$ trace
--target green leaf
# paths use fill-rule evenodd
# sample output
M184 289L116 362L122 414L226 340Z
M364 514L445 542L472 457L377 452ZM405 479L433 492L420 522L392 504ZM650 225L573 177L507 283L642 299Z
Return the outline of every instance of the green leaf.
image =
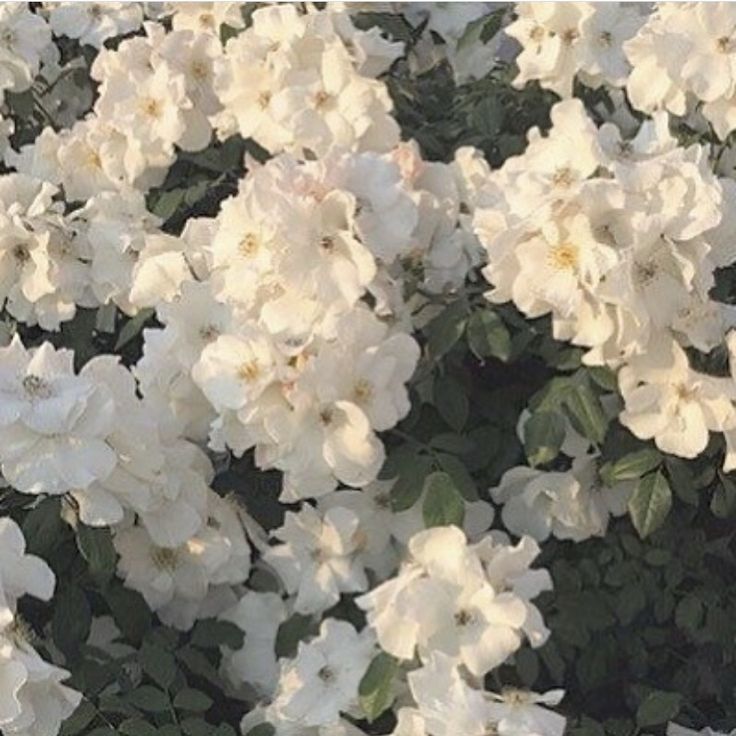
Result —
M96 709L92 703L87 700L82 700L79 705L69 718L64 722L60 731L60 736L74 736L84 730L95 717L97 713Z
M209 696L198 690L191 688L184 688L177 693L174 699L173 703L176 709L197 712L202 712L208 710L211 706L213 702Z
M479 497L476 483L463 462L456 456L444 453L438 453L437 459L442 469L451 476L455 485L462 495L465 500L470 502L477 501Z
M181 723L181 729L188 736L212 736L214 729L212 725L202 718L186 718Z
M398 478L391 489L391 506L394 511L402 511L411 508L421 496L424 482L432 468L433 464L432 460L427 456L412 453L404 457L399 464Z
M182 203L186 193L186 189L173 189L175 190L161 191L151 210L155 215L166 221L173 215Z
M550 411L534 412L525 423L523 430L525 453L530 464L534 467L547 463L557 457L565 437L565 420L559 413Z
M641 728L662 724L672 719L676 716L680 709L682 698L680 693L661 691L655 691L648 694L640 704L637 710L636 717L637 725Z
M436 408L440 415L451 428L459 432L463 429L468 419L469 411L469 402L468 397L462 385L456 380L449 378L434 384L434 400Z
M463 335L467 321L467 304L462 300L457 300L444 309L441 313L430 322L427 329L428 339L428 349L429 355L433 360L437 360L450 351Z
M710 507L714 515L720 518L731 518L736 512L736 483L727 476L718 472L720 483L716 486L711 500Z
M71 585L62 589L55 597L54 615L52 621L52 632L53 640L61 651L71 660L76 660L80 655L80 647L86 640L89 634L92 616L90 606L82 589L75 585Z
M275 732L275 728L269 723L262 723L249 730L246 736L274 736Z
M381 652L374 658L359 685L359 701L362 709L368 721L372 722L382 714L391 704L394 698L392 683L398 669L398 662L388 654Z
M109 586L104 592L104 596L116 624L129 640L136 644L140 643L143 637L151 626L151 612L141 595L135 591L125 588L121 585Z
M143 671L158 685L164 689L168 689L171 685L176 677L177 669L176 663L172 654L160 646L148 643L145 643L141 649L139 659Z
M675 622L678 628L687 631L693 632L700 628L702 624L705 611L702 603L696 595L688 595L678 603L675 612Z
M422 509L424 522L427 528L438 526L454 525L462 526L464 515L464 502L450 475L441 471L430 474L426 479L424 485L425 496Z
M157 736L182 736L182 731L177 725L173 724L165 724L157 729Z
M299 642L316 632L316 628L315 623L312 617L296 613L279 626L276 639L275 650L278 657L293 657L296 652Z
M88 562L91 575L98 581L104 581L110 579L115 571L117 556L109 529L103 528L90 527L80 523L77 528L77 545L84 559Z
M660 465L662 461L662 455L656 450L647 448L626 455L613 462L605 463L600 470L600 476L605 484L611 486L618 482L638 479Z
M507 362L511 354L512 345L509 331L499 316L492 309L482 309L473 314L468 323L467 330L468 344L475 355L480 359L494 357Z
M606 391L615 392L618 390L618 384L616 374L610 368L596 366L587 368L588 374L596 385Z
M144 327L146 322L154 315L154 309L150 308L146 308L140 310L136 315L127 321L120 331L115 345L113 350L118 351L138 336Z
M124 721L117 726L118 733L123 734L126 736L156 736L157 732L156 727L140 718L131 718Z
M197 622L193 630L191 641L193 645L204 649L211 648L217 649L221 646L227 646L232 649L239 649L243 645L244 634L242 630L234 623L227 621L215 619L204 619Z
M565 395L563 403L573 427L585 437L598 444L603 443L608 425L608 420L604 412L598 397L587 382L581 382L576 385L572 385Z
M27 544L27 552L44 557L49 557L51 553L64 539L68 532L69 528L61 518L61 502L59 497L50 497L43 500L28 512L23 522L22 527Z
M645 538L662 525L669 512L672 502L672 495L669 485L661 471L646 476L640 480L628 504L629 514L635 527L641 538Z
M128 703L142 710L150 712L163 712L168 710L170 704L168 695L159 689L149 685L143 685L127 694L126 699Z

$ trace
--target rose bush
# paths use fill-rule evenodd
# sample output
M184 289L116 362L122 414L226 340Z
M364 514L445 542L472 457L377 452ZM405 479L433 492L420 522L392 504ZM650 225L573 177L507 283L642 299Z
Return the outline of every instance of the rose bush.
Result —
M0 472L0 731L8 736L361 736L620 736L736 732L736 148L736 6L723 3L644 4L546 3L7 3L0 6Z

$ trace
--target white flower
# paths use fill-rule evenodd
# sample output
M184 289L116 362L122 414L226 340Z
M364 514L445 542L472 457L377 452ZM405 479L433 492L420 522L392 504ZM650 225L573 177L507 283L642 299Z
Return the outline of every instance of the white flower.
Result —
M284 525L273 534L283 543L268 549L263 556L264 560L276 570L290 594L296 594L294 609L300 613L316 613L326 610L339 601L341 593L357 592L367 589L368 583L363 566L362 555L365 537L360 528L359 517L345 507L334 507L326 510L322 517L312 506L304 505L299 513L287 512Z
M404 659L413 658L415 647L424 660L434 652L441 652L464 664L475 675L480 676L502 663L521 646L523 631L538 613L521 592L501 581L495 586L489 579L483 562L485 551L479 556L475 548L468 546L463 533L455 527L440 527L417 533L409 543L410 559L400 569L398 575L357 599L358 605L366 610L369 625L375 628L380 646L394 656ZM533 636L531 642L534 647L539 644L539 637Z
M156 545L146 530L139 526L124 528L116 532L112 540L119 555L118 570L127 586L141 593L147 603L165 623L183 630L190 629L197 617L217 615L232 604L230 597L217 598L218 586L235 584L244 581L248 576L250 568L250 551L235 511L211 491L208 500L208 517L197 532L183 544L176 547L165 547ZM214 606L203 608L208 594Z
M349 710L357 699L359 684L370 662L374 648L374 639L369 631L357 632L350 623L333 619L326 619L321 626L319 636L307 643L301 642L295 658L291 660L282 660L278 689L268 713L269 720L290 722L302 728L312 726L324 726L337 723L341 712Z
M567 719L543 706L558 705L565 693L561 690L552 690L542 694L505 687L499 694L491 693L491 699L497 701L489 703L489 710L493 719L497 720L497 729L499 736L516 736L523 733L532 736L563 736Z
M46 601L50 600L55 586L55 576L45 561L40 558L25 552L25 540L19 527L12 519L5 517L0 519L0 631L13 624L17 599L27 594Z
M0 348L0 394L3 398L0 414L0 436L2 440L0 459L5 478L21 492L61 494L71 490L83 489L109 475L115 464L115 454L105 441L114 420L114 404L108 392L83 376L74 376L71 351L56 351L49 342L30 352L26 350L17 335L9 347Z
M75 39L79 39L80 43L100 48L108 38L129 33L140 28L143 18L142 8L137 4L129 2L113 2L76 4L60 2L52 5L48 19L55 35L64 35Z
M307 148L320 156L336 146L354 150L387 150L398 141L398 126L390 115L391 101L383 84L367 75L380 73L386 66L368 62L374 34L353 30L346 14L329 8L301 15L293 4L259 8L252 15L252 25L226 44L224 58L216 67L215 88L225 111L216 120L222 138L236 131L247 137L251 136L272 153L287 150L299 152ZM382 47L376 57L388 55Z
M51 42L51 32L47 24L40 14L31 12L27 3L19 2L11 2L0 5L0 26L2 30L0 41L0 93L7 89L14 92L22 92L30 87L35 76L38 72L42 55Z
M31 646L22 640L16 642L4 634L0 634L0 727L6 736L56 736L63 720L69 717L81 701L81 694L61 684L70 674L66 671L45 662Z
M249 591L235 605L222 613L220 618L235 624L245 633L243 646L235 651L223 646L222 670L236 689L246 683L265 696L271 696L278 682L278 667L275 651L276 639L279 627L287 619L287 609L280 596L274 593Z
M634 359L619 372L619 387L626 403L619 420L641 439L653 438L660 449L681 457L694 458L706 448L710 431L722 431L733 428L736 418L732 401L733 392L726 380L697 373L690 368L686 354L673 339L664 339L652 345L646 354Z

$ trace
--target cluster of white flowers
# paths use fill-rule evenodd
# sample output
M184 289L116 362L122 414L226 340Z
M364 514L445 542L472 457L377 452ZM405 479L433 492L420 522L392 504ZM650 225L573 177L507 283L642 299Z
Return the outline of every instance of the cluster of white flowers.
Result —
M642 124L633 140L623 140L617 127L608 123L597 130L578 100L568 100L552 107L552 127L546 136L532 128L526 151L485 176L473 225L489 256L484 272L493 289L487 296L496 303L512 300L529 318L551 313L554 336L587 348L585 363L619 369L619 385L626 406L619 419L640 439L653 439L662 450L684 457L694 457L705 449L709 431L724 432L730 447L736 420L733 380L701 374L691 368L684 348L692 347L706 352L723 343L735 317L731 308L710 299L715 269L733 262L730 219L723 214L733 201L733 184L712 174L707 148L697 144L684 148L670 135L665 112ZM733 467L734 455L727 453L726 469Z
M607 86L625 89L630 105L648 114L663 110L687 119L697 127L701 127L692 113L699 112L723 141L736 127L734 101L736 94L736 9L730 3L714 2L658 3L653 6L642 3L551 3L532 2L516 5L516 20L503 30L522 47L515 60L519 71L514 83L520 87L533 81L565 98L572 96L574 80L591 87Z
M364 733L344 720L342 716L362 717L358 687L379 647L401 661L400 679L395 684L398 707L394 736L448 736L459 733L485 734L491 728L501 734L528 733L514 729L533 723L539 736L561 736L565 719L541 706L558 704L563 692L555 691L543 695L512 689L490 694L477 688L482 676L507 661L527 640L533 648L543 645L549 634L532 599L552 585L547 571L529 569L539 549L529 536L512 546L502 533L481 533L479 542L469 544L465 534L456 527L438 527L409 533L407 546L399 540L402 531L386 529L389 483L375 488L372 504L355 491L338 491L322 498L317 509L306 503L298 514L288 514L284 526L273 534L280 544L266 548L262 560L278 574L289 596L285 603L277 593L249 591L223 618L239 625L247 635L242 650L225 652L223 670L236 687L244 682L271 703L250 713L243 722L245 731L263 721L271 723L279 734ZM370 589L369 579L384 580L355 601L367 614L367 625L361 632L345 620L324 618L317 636L300 644L296 656L276 661L274 649L278 628L290 611L315 616L333 607L343 595ZM397 567L399 558L392 550L404 549L405 561Z
M623 86L626 82L630 69L624 50L624 43L634 35L646 19L637 3L593 3L589 2L559 3L530 2L516 5L517 19L505 28L505 33L518 41L522 48L516 59L519 72L513 84L520 87L531 81L536 81L544 88L552 90L562 97L571 97L575 78L591 88L602 85Z
M703 116L712 126L719 138L724 139L736 128L736 116L734 110L736 98L736 9L730 3L686 3L681 5L662 3L657 6L637 35L624 45L626 55L633 68L626 84L626 90L632 105L637 109L650 113L659 110L665 110L682 117L699 105Z
M81 694L62 684L70 673L45 661L32 646L33 633L17 612L17 601L27 594L45 601L51 599L55 585L55 576L44 560L25 552L25 540L22 532L14 521L7 517L0 519L0 729L9 736L56 736L63 721L74 711L81 699Z
M257 465L284 471L283 501L320 496L334 489L338 483L362 487L375 479L384 459L383 448L375 433L392 428L410 410L406 388L419 356L419 348L407 331L413 327L401 294L404 271L420 264L427 289L438 291L457 287L479 257L477 239L467 231L458 165L423 162L414 144L401 144L386 154L336 151L310 162L284 153L259 166L253 162L236 195L223 202L218 217L191 221L180 239L164 236L149 237L133 275L129 299L138 306L154 306L165 329L145 332L144 357L135 369L145 396L168 412L178 430L199 441L209 434L211 447L240 454L254 447Z
M485 500L466 504L465 526L425 527L420 504L398 513L391 508L392 480L377 480L386 455L382 437L410 412L409 385L421 355L415 310L461 289L470 271L483 263L492 303L513 302L528 319L550 315L554 337L585 349L585 364L615 369L623 402L603 403L634 435L688 459L703 452L713 431L726 436L726 470L736 468L736 331L736 312L710 297L716 270L736 261L736 185L717 176L706 145L680 145L669 129L668 113L686 115L698 105L722 139L731 129L733 8L717 5L643 7L616 3L525 3L504 32L483 43L480 29L495 4L382 4L377 11L402 14L419 35L408 59L415 72L446 59L459 82L485 75L513 38L519 43L517 87L533 81L565 98L552 108L550 131L529 130L527 149L493 172L479 151L463 147L449 163L425 161L415 141L402 141L383 74L404 54L404 45L356 22L364 4L316 6L282 3L245 10L239 3L139 4L8 3L0 7L0 89L8 94L29 91L38 74L60 62L53 37L90 48L95 89L84 117L2 150L8 173L0 177L0 303L25 328L56 331L81 309L111 305L130 316L151 309L160 324L144 331L142 358L128 369L113 355L96 356L76 371L72 351L15 336L0 352L0 466L4 480L20 494L64 496L67 521L111 529L119 576L168 625L188 631L200 617L220 617L245 631L241 649L223 648L222 669L237 695L262 702L243 721L244 730L268 721L280 736L360 736L360 684L376 656L394 662L394 736L562 736L566 720L551 710L563 692L485 691L482 682L526 645L540 648L550 635L534 599L552 586L547 570L530 568L546 538L580 541L605 534L610 519L623 513L634 482L600 486L600 451L568 426L562 448L569 471L512 467L489 493L515 543L493 526L495 508ZM52 736L80 698L60 683L67 673L42 660L25 638L15 603L25 593L49 600L55 580L44 562L25 554L22 534L8 518L0 519L0 730L20 736ZM245 158L246 174L212 217L194 217L176 235L148 210L146 195L162 184L175 161L233 136L252 140L270 157ZM282 473L283 524L266 534L242 508L213 489L213 455L239 457L252 450L255 467ZM630 135L608 121L598 128L572 93L575 80L589 87L611 86L651 116ZM694 370L687 354L727 346L734 374L720 378ZM291 656L276 659L278 630L295 616L314 626ZM13 133L7 120L0 123L0 141Z
M256 141L273 154L284 150L301 155L305 150L321 156L335 146L357 150L386 151L399 141L399 128L391 114L392 104L385 86L374 78L385 71L402 52L402 44L387 42L376 27L367 32L356 29L346 11L330 8L318 13L300 14L292 3L261 8L253 14L251 27L227 42L224 53L216 65L214 87L224 109L216 123L218 134L223 138L237 132Z
M120 572L129 586L140 591L164 621L188 629L197 616L217 613L235 600L216 593L219 585L225 589L248 578L250 553L236 509L208 488L214 472L205 454L189 441L167 434L159 424L155 410L136 396L136 384L129 371L110 356L98 356L87 363L79 374L74 373L71 350L56 350L48 342L33 350L26 350L17 335L8 347L0 349L0 394L2 401L0 424L3 446L0 462L4 478L19 492L31 494L69 495L79 519L87 525L115 527L114 543L120 555Z
M515 535L527 535L541 543L551 536L565 540L582 541L593 536L605 536L610 518L624 514L636 482L632 480L616 482L609 486L603 484L599 476L600 451L584 438L566 421L565 436L560 451L572 461L570 471L544 471L526 466L516 466L505 472L498 486L490 489L492 499L503 507L501 514L504 527ZM527 417L522 417L520 436Z

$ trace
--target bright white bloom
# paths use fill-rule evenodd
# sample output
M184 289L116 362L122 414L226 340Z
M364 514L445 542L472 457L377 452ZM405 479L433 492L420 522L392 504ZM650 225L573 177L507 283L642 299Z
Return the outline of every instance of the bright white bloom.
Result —
M656 343L649 352L633 360L619 372L619 384L626 406L620 417L621 422L641 439L653 438L660 449L682 457L692 458L700 454L707 445L710 431L724 431L736 427L736 410L733 405L734 393L732 381L698 373L690 368L686 354L676 342L670 340Z
M601 455L566 421L566 432L561 451L572 459L572 467L565 472L557 471L546 472L524 466L517 466L505 472L498 486L490 489L492 499L503 506L501 515L505 529L519 536L528 535L540 543L552 535L560 539L585 540L592 536L604 536L611 516L620 516L626 512L628 500L634 489L635 481L619 482L610 487L603 484L597 475ZM526 419L523 415L519 425L520 436Z
M278 726L279 722L292 723L300 728L312 726L325 726L337 723L341 712L348 711L357 700L358 686L370 662L375 646L372 634L368 630L358 633L350 623L333 619L326 619L321 626L319 636L307 643L300 642L296 658L282 661L278 688L272 704L268 710L267 718Z
M283 4L259 8L252 14L252 25L227 43L222 61L217 64L215 86L224 110L218 121L220 135L224 137L236 131L245 137L252 137L273 154L286 149L299 153L306 148L320 156L334 146L358 150L387 150L398 141L398 126L390 114L392 105L384 84L372 78L382 72L400 53L398 46L386 43L379 48L375 41L375 34L357 31L344 11L329 8L301 15L295 5ZM382 65L368 64L371 53L386 62Z
M235 651L223 647L222 669L234 687L240 688L244 683L251 686L264 696L271 696L277 686L279 669L276 658L275 649L276 639L279 627L287 619L287 610L282 598L274 593L249 591L240 599L236 605L223 612L220 617L237 625L244 633L243 647Z
M565 718L547 709L543 705L557 705L563 697L563 690L550 691L542 695L514 689L505 689L499 694L481 692L470 687L464 680L452 659L436 651L426 664L408 675L410 689L418 707L415 713L409 711L399 722L407 731L395 730L395 736L445 736L461 733L465 736L484 736L489 733L496 733L500 736L562 736L565 728ZM409 717L415 724L409 729Z
M440 527L417 533L409 543L410 558L401 568L397 576L357 599L358 605L366 611L369 625L375 629L381 647L394 656L411 660L416 648L423 660L434 652L441 652L464 664L473 674L480 676L502 663L521 646L524 634L528 635L532 646L540 646L548 635L537 610L528 600L549 586L549 578L543 570L528 574L538 581L526 590L507 579L508 571L497 563L503 548L495 548L488 537L476 545L469 546L462 531L454 527ZM517 564L529 565L537 547L531 539L525 538L518 548L507 548L514 562L514 574L524 574Z
M139 29L143 20L142 6L134 2L77 3L58 2L60 3L46 3L46 7L51 6L49 20L53 34L66 36L79 40L81 44L87 44L100 49L106 39L119 35L123 35Z
M61 683L69 676L68 672L45 662L31 646L21 638L7 636L4 632L0 637L0 727L6 736L56 736L63 720L69 717L81 701L82 695Z
M24 2L10 2L0 5L0 27L2 31L0 38L0 94L5 91L20 92L27 90L31 85L39 69L42 56L51 43L51 32L46 22L41 15L30 11L29 4Z
M46 601L50 600L55 586L55 576L45 561L40 558L25 552L25 540L19 527L11 518L0 518L0 630L13 625L17 600L27 594Z
M627 84L627 93L634 107L648 113L663 109L682 117L697 104L702 103L701 112L722 140L736 127L733 103L736 92L736 11L729 3L700 3L681 5L657 4L657 6L637 35L625 43L624 49L633 68Z
M264 560L276 570L290 594L296 594L294 609L299 613L318 613L326 610L339 601L340 594L363 591L368 587L362 556L366 535L361 531L359 517L347 508L335 507L328 509L322 517L312 506L304 505L299 513L287 512L284 525L273 534L283 543L268 549L263 556Z
M89 487L93 482L104 479L111 473L116 461L115 454L105 441L114 423L114 404L110 393L82 374L75 376L72 363L73 355L67 350L56 351L48 341L32 351L27 351L17 335L8 347L0 349L0 394L2 398L0 413L0 460L4 477L20 492L37 494L42 493L60 494Z
M25 552L25 540L19 526L9 518L1 518L0 523L0 728L4 734L16 736L56 736L62 721L72 713L80 701L82 695L60 683L68 677L69 673L45 662L31 646L27 625L16 614L16 600L27 594L46 601L50 600L55 586L54 574L44 560Z
M212 87L214 59L222 53L219 44L210 34L195 34L191 31L177 31L167 34L160 25L148 23L145 37L139 36L123 41L116 50L102 49L93 64L91 72L94 79L100 82L99 94L94 110L97 119L110 128L122 158L121 175L127 183L143 186L157 183L150 175L173 164L176 144L186 150L199 150L208 144L211 134L208 116L220 110Z
M188 30L197 33L207 33L217 36L223 24L235 29L241 29L244 24L241 8L242 4L238 2L166 2L167 9L173 11L172 20L172 26L175 31Z
M118 569L126 585L141 593L148 604L164 622L183 630L190 629L197 617L215 615L233 603L229 596L221 597L222 604L212 593L216 586L237 584L247 579L250 568L250 551L236 512L227 502L211 491L208 500L208 516L196 533L183 544L176 547L163 547L155 544L146 530L139 526L120 529L113 538L119 556ZM219 611L204 606L209 592L212 604L221 606Z
M516 4L517 19L504 30L521 44L522 49L516 60L519 70L513 85L520 87L535 79L544 88L551 89L564 98L572 95L573 83L576 77L588 86L597 87L604 83L619 86L625 84L628 68L623 49L624 42L635 34L644 21L638 8L622 3L599 4L583 2L567 3L551 3L532 2Z

